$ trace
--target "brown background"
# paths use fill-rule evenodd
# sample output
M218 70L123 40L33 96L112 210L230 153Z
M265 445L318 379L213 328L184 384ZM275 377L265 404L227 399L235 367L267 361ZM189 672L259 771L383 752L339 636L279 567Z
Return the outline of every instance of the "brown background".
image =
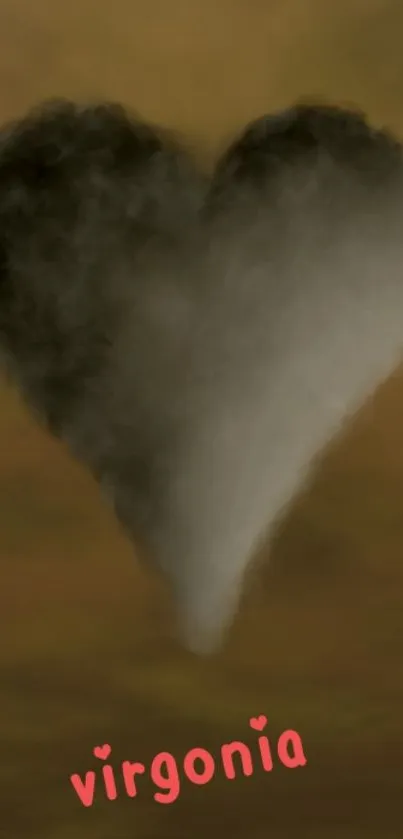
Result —
M88 476L36 428L12 393L1 390L0 435L0 837L6 839L186 839L192 837L348 839L396 839L402 833L403 573L403 380L396 377L381 390L324 459L311 491L294 507L276 541L263 582L246 599L225 651L205 662L188 655L170 641L169 606L155 581L138 568L132 552ZM297 96L317 94L363 107L377 123L387 123L403 135L403 6L399 0L120 0L0 0L0 117L6 120L47 95L103 96L121 99L147 117L178 128L207 160L247 118L293 101ZM92 808L84 810L69 785L68 775L96 767L90 750L98 743L110 742L115 767L124 759L141 760L148 766L157 751L169 749L179 760L191 746L206 746L217 756L221 742L239 738L253 744L257 738L248 728L249 715L267 713L272 740L285 728L295 727L302 736L309 765L295 772L277 766L270 776L256 766L253 777L227 781L221 771L207 786L198 788L185 781L179 801L165 808L152 800L153 787L144 780L136 801L123 796L111 804L100 794Z

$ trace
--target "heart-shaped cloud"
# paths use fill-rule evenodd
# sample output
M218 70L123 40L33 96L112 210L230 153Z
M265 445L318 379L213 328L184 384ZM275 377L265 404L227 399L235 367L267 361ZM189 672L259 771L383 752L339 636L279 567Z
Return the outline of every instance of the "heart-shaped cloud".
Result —
M317 454L378 383L392 370L403 345L403 285L401 278L402 161L400 147L384 133L371 130L360 116L331 108L303 106L254 122L225 153L208 185L172 136L129 117L119 106L102 105L83 107L65 102L39 109L4 134L0 151L0 342L11 371L32 406L99 480L127 532L168 579L176 602L180 631L186 644L198 652L216 646L237 608L246 571L265 531L272 527L305 482Z

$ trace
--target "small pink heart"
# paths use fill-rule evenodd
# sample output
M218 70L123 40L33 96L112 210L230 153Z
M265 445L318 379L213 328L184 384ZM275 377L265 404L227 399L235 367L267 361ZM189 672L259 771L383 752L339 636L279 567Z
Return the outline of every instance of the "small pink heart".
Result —
M267 722L267 718L264 714L259 716L250 718L249 723L252 728L258 731L261 731L266 726Z
M109 755L111 752L111 746L108 744L103 744L105 745L101 746L94 747L93 752L94 756L101 759L106 760Z

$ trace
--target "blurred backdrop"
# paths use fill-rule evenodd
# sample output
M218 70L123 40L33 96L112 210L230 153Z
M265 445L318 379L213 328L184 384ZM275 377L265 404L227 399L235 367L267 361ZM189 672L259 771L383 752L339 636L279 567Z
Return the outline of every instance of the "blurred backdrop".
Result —
M294 505L268 554L263 575L248 592L225 650L212 659L200 660L181 650L170 638L172 627L169 605L156 580L139 568L133 553L89 476L35 426L15 395L2 385L0 400L0 835L4 839L217 839L285 839L292 836L314 839L396 839L402 832L403 664L403 378L397 371L324 456L310 491ZM12 118L48 95L99 96L122 100L144 116L178 129L206 163L246 120L308 94L362 107L374 121L403 134L403 5L397 0L103 0L0 0L0 119ZM69 783L69 774L96 768L92 747L110 742L115 767L125 758L149 764L156 753L168 749L179 761L191 747L203 746L218 754L221 743L235 739L256 743L247 719L260 713L268 716L267 732L274 741L285 727L301 732L308 764L295 772L276 766L270 775L256 767L254 776L228 781L221 771L207 786L197 787L185 781L177 803L164 807L153 800L154 785L140 778L138 798L108 802L101 791L92 809L81 806Z

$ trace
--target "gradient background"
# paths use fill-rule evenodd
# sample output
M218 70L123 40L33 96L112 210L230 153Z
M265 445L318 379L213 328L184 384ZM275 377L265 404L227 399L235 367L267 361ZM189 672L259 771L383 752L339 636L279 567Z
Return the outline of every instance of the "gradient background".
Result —
M2 386L0 400L0 839L222 839L287 839L292 836L310 839L396 839L402 832L403 665L403 379L397 375L388 382L326 454L310 491L294 505L270 551L271 561L262 578L247 595L225 651L204 662L182 651L169 637L172 626L168 600L156 581L137 566L133 553L88 475L60 447L37 429L13 394ZM178 128L206 162L247 119L291 102L301 95L323 95L337 102L359 104L375 122L389 125L403 136L403 5L395 0L122 0L0 0L0 118L12 118L43 97L58 95L115 97L147 117ZM68 775L96 767L92 746L109 741L115 766L125 758L149 763L159 750L170 750L179 761L190 747L205 746L218 755L220 743L238 738L253 745L257 736L248 727L249 716L264 713L269 717L268 733L275 739L284 728L297 728L302 736L309 765L295 772L277 766L268 776L257 765L253 777L228 781L221 772L204 788L185 782L178 802L165 807L152 801L153 786L140 778L138 798L108 802L101 791L92 809L84 809L69 786Z

